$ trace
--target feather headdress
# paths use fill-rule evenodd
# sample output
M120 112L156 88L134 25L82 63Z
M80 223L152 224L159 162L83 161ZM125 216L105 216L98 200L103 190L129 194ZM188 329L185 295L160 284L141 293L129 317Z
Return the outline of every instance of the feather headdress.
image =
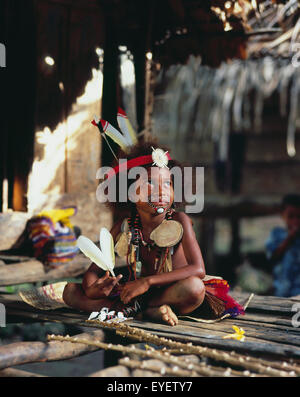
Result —
M133 128L125 112L120 108L118 109L117 118L118 124L120 128L121 132L119 131L108 122L95 116L94 121L93 119L92 124L98 127L102 136L105 138L105 135L109 136L114 142L118 144L123 151L128 152L129 148L137 143L137 134Z
M121 131L118 130L108 122L96 116L92 122L93 126L97 126L102 136L106 141L116 160L118 160L106 137L107 135L116 143L117 143L124 152L128 152L132 146L138 143L137 135L130 122L125 112L119 107L117 115L117 120ZM108 175L108 179L117 173L134 167L152 163L154 165L161 167L167 167L168 162L171 158L168 152L166 152L161 149L152 147L153 151L151 155L139 156L113 168Z

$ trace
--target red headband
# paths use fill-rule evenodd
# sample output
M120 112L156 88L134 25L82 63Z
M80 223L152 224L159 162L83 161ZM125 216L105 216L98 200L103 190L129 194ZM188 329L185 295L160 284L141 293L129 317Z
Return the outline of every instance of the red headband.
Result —
M138 157L137 157L124 162L118 165L112 169L107 173L107 179L109 179L119 172L123 172L127 170L135 167L138 166L147 165L145 164L153 163L153 159L152 155L146 155ZM167 155L168 160L171 160L169 153L165 153L166 157Z

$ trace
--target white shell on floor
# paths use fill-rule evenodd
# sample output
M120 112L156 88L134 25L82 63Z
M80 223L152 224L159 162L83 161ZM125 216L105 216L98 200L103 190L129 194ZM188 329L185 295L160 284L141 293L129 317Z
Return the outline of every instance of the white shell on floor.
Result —
M124 316L123 312L119 312L111 311L109 313L109 309L105 307L104 307L98 312L92 312L89 317L88 320L93 320L106 321L107 323L116 322L118 323L126 320L128 319Z
M98 317L98 320L103 321L105 321L107 317L107 313L101 312L100 313Z
M88 320L90 320L97 319L97 318L99 314L99 312L92 312L89 317Z

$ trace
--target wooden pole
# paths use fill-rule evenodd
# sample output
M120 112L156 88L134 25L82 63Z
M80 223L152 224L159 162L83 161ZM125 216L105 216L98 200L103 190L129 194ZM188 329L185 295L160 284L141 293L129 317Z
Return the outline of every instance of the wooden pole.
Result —
M236 268L240 263L241 259L240 244L241 246L240 229L240 220L236 218L232 218L230 222L231 230L231 242L230 257L231 269L230 273L231 277L228 277L228 282L230 283L234 283L235 281L235 272Z
M76 344L66 341L62 342L58 341L52 341L50 342L19 342L6 345L0 347L0 369L31 362L40 362L62 360L72 358L93 351L99 350L99 347L85 344ZM96 342L104 339L104 332L101 330L96 330L89 333L84 333L76 336L81 338Z
M125 354L134 354L134 355L144 359L154 359L159 361L160 365L159 366L147 366L148 361L138 361L135 359L131 359L127 357L118 361L123 366L127 366L134 369L146 369L155 372L159 372L163 375L184 376L197 376L201 375L206 376L221 376L226 370L226 368L219 369L210 365L191 363L187 358L173 356L166 350L156 350L146 345L146 350L141 349L133 345L129 346L117 345L110 343L88 341L78 337L64 337L57 335L48 335L48 340L69 340L75 343L84 343L97 346L105 350L116 351ZM239 376L245 376L241 372L235 371L233 372ZM170 368L166 367L163 363L171 366ZM161 371L163 369L163 374Z
M123 323L120 324L99 322L98 323L105 327L111 328L115 328L118 335L141 342L154 344L158 346L165 346L166 348L177 349L185 354L194 354L209 358L216 361L220 361L232 366L244 368L246 370L269 376L288 376L293 377L300 372L300 368L296 366L292 371L282 363L278 363L281 369L273 368L272 365L272 361L269 361L258 358L254 358L231 351L230 353L196 345L189 343L176 342L172 340L157 336L143 330L129 326ZM89 320L90 323L96 324L97 321Z
M92 262L87 258L81 255L78 255L70 262L55 269L47 270L43 263L37 260L32 260L0 267L0 284L1 286L22 284L23 283L44 281L55 280L67 277L75 277L84 273Z
M0 266L0 286L23 284L24 283L38 282L59 280L65 278L70 278L82 275L87 270L91 263L89 259L79 253L73 260L55 269L49 269L43 265L43 263L37 260L33 259L23 262L2 266ZM118 257L116 260L116 268L121 267L126 265L123 259Z
M136 106L137 110L136 112L137 116L138 132L144 131L145 125L145 93L146 77L145 73L146 65L145 49L144 42L144 36L143 34L139 43L138 43L133 51L134 57L134 61L136 81Z
M117 113L117 94L119 62L118 45L114 16L114 5L106 2L104 6L105 18L105 35L104 54L103 77L103 86L102 109L102 118L110 122L113 126L118 128L116 117ZM102 146L102 166L111 165L111 160L113 160L111 152L107 144L105 142ZM110 143L114 151L118 152L118 147L114 142L110 141Z
M201 222L200 241L200 247L203 255L207 273L214 275L218 272L217 271L215 263L214 247L215 229L215 219L203 217Z
M154 102L154 80L152 68L152 38L153 22L154 14L156 6L156 0L151 0L148 4L149 9L148 14L148 22L146 39L145 52L145 100L144 120L145 128L144 138L146 142L151 137L152 129L152 117Z

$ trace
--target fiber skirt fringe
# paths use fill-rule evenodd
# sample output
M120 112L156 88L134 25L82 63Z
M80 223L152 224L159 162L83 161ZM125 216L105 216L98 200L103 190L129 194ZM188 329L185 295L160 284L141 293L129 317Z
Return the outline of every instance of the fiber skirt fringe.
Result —
M242 306L238 303L229 295L229 291L230 287L227 281L222 279L216 278L212 278L206 281L204 279L205 290L205 294L204 305L206 304L210 309L214 317L219 317L229 313L231 317L235 317L241 314L244 314L244 310Z

